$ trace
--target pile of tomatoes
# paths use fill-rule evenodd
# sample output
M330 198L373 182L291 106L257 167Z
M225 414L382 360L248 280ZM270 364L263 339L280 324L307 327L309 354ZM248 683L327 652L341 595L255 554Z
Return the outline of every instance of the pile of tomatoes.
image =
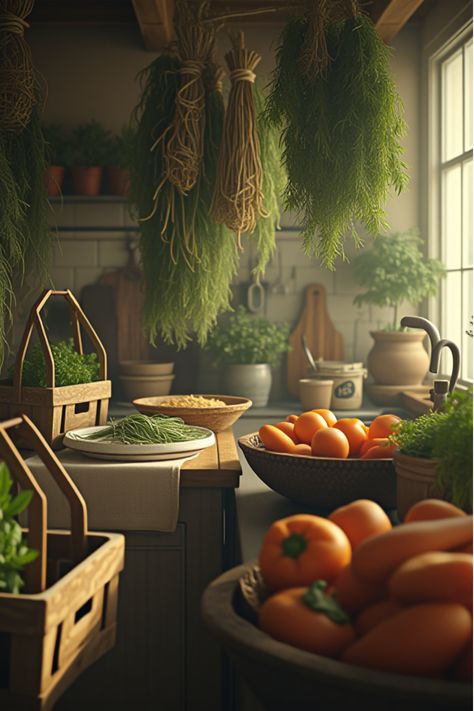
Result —
M386 414L376 417L368 428L359 418L342 418L338 420L332 411L325 409L315 409L299 415L289 415L285 420L275 425L265 424L259 429L259 436L266 449L276 452L296 455L339 458L358 458L369 459L392 458L396 445L390 442L388 436L393 433L393 429L400 420L396 415Z
M407 514L404 523L393 528L385 512L374 501L358 500L336 510L327 519L307 514L299 514L274 522L264 538L259 557L260 570L270 594L259 610L259 627L271 637L300 649L362 667L403 674L466 681L472 680L472 517L447 502L430 498L415 504Z

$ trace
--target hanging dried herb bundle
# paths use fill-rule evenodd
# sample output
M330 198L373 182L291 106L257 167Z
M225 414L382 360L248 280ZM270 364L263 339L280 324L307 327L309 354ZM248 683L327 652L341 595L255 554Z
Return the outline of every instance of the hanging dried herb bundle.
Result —
M284 162L288 176L288 184L285 194L286 207L299 215L307 254L319 256L325 265L332 269L337 256L344 256L344 238L348 232L357 245L361 243L354 224L359 220L373 235L386 228L383 207L391 185L399 193L407 179L400 141L405 129L400 100L389 70L389 51L378 35L370 19L359 11L356 15L344 20L330 21L326 27L325 38L330 61L325 70L308 77L301 69L301 51L310 27L308 15L292 20L282 33L270 95L267 104L267 118L283 131Z
M24 37L24 31L29 25L24 19L31 13L35 0L1 0L0 5L0 132L19 132L28 125L37 97L37 81L32 61L31 51Z
M164 178L166 169L163 141L156 142L173 120L176 96L180 86L180 61L173 56L161 55L142 73L143 95L133 114L137 125L136 146L131 174L130 200L139 216L148 218L140 222L140 244L145 280L144 324L153 343L159 334L167 342L184 347L194 331L200 343L204 343L220 312L230 307L230 283L237 268L238 254L235 242L230 232L210 219L209 212L217 162L217 152L223 124L224 108L222 95L216 88L216 72L208 68L205 73L205 125L203 166L195 187L184 197L171 182ZM153 196L153 186L161 184L161 189Z
M243 34L232 35L232 50L225 55L230 72L231 87L226 111L222 141L219 152L217 179L212 206L212 215L216 222L224 224L237 234L239 246L241 233L253 233L259 217L268 217L264 204L262 188L262 168L253 87L256 78L254 71L261 58L257 53L245 48Z
M205 93L203 73L215 42L215 28L213 23L204 23L202 19L207 7L207 2L197 6L190 6L186 0L177 0L175 12L174 23L176 35L178 57L181 61L180 68L180 85L176 97L172 123L165 130L165 137L159 139L165 141L165 176L183 195L187 195L197 182L201 168L205 124Z

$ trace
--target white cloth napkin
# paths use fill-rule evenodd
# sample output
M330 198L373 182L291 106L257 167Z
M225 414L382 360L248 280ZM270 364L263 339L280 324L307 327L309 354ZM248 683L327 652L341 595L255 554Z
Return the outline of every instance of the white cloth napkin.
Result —
M183 463L197 454L180 459L145 462L124 462L93 459L72 450L64 449L56 454L79 489L87 503L89 526L90 530L108 530L113 531L142 530L172 532L176 528L179 511L180 470ZM25 460L48 499L48 528L70 528L69 508L66 500L39 457L34 456Z

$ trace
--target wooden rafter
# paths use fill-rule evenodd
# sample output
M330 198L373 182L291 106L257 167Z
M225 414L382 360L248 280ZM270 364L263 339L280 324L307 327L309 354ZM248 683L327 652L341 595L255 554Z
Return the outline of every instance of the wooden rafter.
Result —
M379 34L385 42L389 42L393 39L422 4L424 0L375 0L371 13L372 18Z
M173 39L173 24L174 0L132 0L134 10L142 35L146 49L150 51L157 51L161 49Z

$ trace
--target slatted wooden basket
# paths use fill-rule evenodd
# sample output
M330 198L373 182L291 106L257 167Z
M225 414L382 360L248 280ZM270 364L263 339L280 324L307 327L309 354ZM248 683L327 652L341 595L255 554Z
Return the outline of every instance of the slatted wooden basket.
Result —
M32 489L33 497L28 508L28 528L25 532L29 547L39 551L39 557L24 569L25 589L19 594L0 593L0 709L7 711L50 711L59 697L83 670L113 646L115 641L119 574L124 565L124 537L120 534L88 532L86 505L79 491L37 428L26 415L0 424L0 457L6 462L14 479L22 489ZM47 531L47 502L44 494L10 436L13 430L20 430L23 440L38 454L69 503L71 514L71 531Z
M32 308L22 339L16 359L12 383L0 382L0 419L12 418L22 414L28 415L41 431L48 443L54 448L61 448L64 433L75 428L106 424L109 399L111 395L111 381L107 379L107 358L105 350L100 340L76 299L70 290L58 291L46 290ZM97 353L99 362L99 380L93 382L59 387L55 387L55 366L45 327L41 315L42 310L50 298L57 295L64 296L71 308L74 343L78 353L83 353L81 326L88 335ZM29 387L22 384L23 366L31 337L35 328L45 357L48 387Z

